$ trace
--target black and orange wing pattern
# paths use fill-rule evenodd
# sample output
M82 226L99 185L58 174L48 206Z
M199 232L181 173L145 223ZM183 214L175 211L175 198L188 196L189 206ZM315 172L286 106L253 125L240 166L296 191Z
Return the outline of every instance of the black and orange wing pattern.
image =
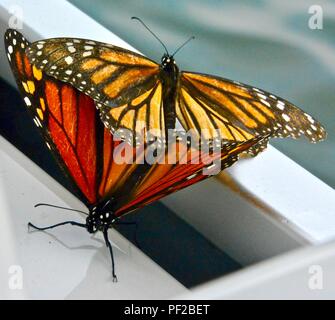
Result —
M152 61L134 52L114 46L87 40L63 38L43 40L35 43L26 51L30 60L47 73L59 79L70 83L93 98L101 111L101 117L106 127L113 131L120 128L130 129L134 133L139 133L143 128L147 130L157 129L164 133L164 107L162 103L162 86L159 76L159 65ZM291 103L266 91L234 81L214 76L189 72L181 72L177 86L176 113L176 118L186 131L191 129L200 137L212 140L219 138L230 141L246 141L260 135L269 137L255 146L249 149L249 153L254 155L266 148L269 138L274 137L291 137L296 138L304 134L312 143L322 140L327 136L324 128L312 117Z
M264 138L258 137L242 143L232 142L225 144L219 152L215 152L210 156L206 153L199 152L197 149L193 149L180 142L175 142L178 144L177 151L182 154L178 156L179 161L175 164L158 164L152 165L148 171L148 174L138 181L136 188L134 188L132 198L122 203L122 206L117 208L116 213L119 215L135 210L172 193L194 184L214 175L218 174L222 170L228 168L238 160L240 155L259 143ZM166 158L172 155L166 152L161 156ZM202 160L198 163L194 163L194 159L200 159Z
M180 89L176 108L178 118L186 130L194 129L199 134L203 128L207 129L208 137L212 138L218 135L222 138L234 141L245 141L253 137L261 135L272 137L288 137L297 138L304 134L312 143L326 138L326 132L318 121L291 103L281 98L257 88L223 78L203 74L188 72L181 72ZM266 147L267 141L263 140L257 147L249 150L255 154Z
M149 132L161 141L165 141L165 130L164 107L162 101L163 90L161 81L157 80L156 84L149 90L119 107L111 108L99 102L95 103L99 109L101 120L108 129L113 133L117 130L122 139L131 143L137 142L135 139L141 136L148 138L144 135Z
M59 80L69 83L87 95L94 99L101 112L100 114L103 122L112 132L119 129L126 129L133 133L150 132L163 133L165 129L162 100L162 85L158 78L159 70L159 65L139 54L111 45L89 40L68 38L55 38L32 43L27 52L30 61L47 74Z
M177 148L169 149L158 155L156 161L151 164L143 160L151 150L147 145L139 152L133 146L121 141L115 141L110 131L105 128L100 120L93 100L77 90L72 86L48 76L34 65L29 62L25 49L29 44L20 33L14 30L8 30L5 35L5 41L8 57L20 91L30 113L49 148L65 173L78 189L78 193L88 207L94 207L98 204L113 201L114 212L119 216L123 215L167 195L204 179L231 165L237 160L239 155L262 141L263 137L259 137L243 142L237 142L225 143L220 150L210 155L190 146L183 141L176 141ZM174 156L178 161L172 164L168 161L160 161ZM197 163L193 161L200 153L201 161ZM218 164L221 170L215 170Z
M97 139L97 128L100 124L100 120L96 115L94 103L91 99L68 85L44 74L35 65L31 65L24 50L30 44L17 30L8 30L5 35L5 44L8 54L8 58L20 92L28 110L48 147L57 160L64 173L73 183L80 198L88 205L97 201L98 161L99 139Z
M107 44L90 40L71 38L55 38L35 42L29 46L26 53L31 62L47 74L53 76L59 80L69 83L75 87L80 91L91 97L92 99L110 107L118 107L143 94L154 87L156 83L159 69L159 65L153 61L139 54L122 48Z

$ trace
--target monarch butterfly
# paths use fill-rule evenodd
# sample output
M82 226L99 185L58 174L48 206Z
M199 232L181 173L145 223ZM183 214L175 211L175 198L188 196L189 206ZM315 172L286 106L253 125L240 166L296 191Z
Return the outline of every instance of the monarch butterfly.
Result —
M67 221L44 228L39 228L31 224L35 229L44 230L68 224L86 228L88 232L93 233L99 231L103 233L106 245L109 249L111 254L113 279L116 279L112 249L108 236L108 229L119 223L124 215L157 200L162 197L200 181L215 173L212 163L218 160L222 169L231 165L238 159L238 155L259 143L267 137L257 137L241 142L232 141L224 143L220 151L211 155L211 161L207 161L210 154L201 153L201 162L193 163L194 156L193 147L179 140L175 142L177 148L165 150L154 164L146 162L136 163L138 161L118 163L116 159L124 156L124 147L129 146L131 151L126 153L129 158L135 156L135 160L143 160L145 154L150 151L147 144L139 154L135 154L135 147L120 141L115 141L112 134L101 122L93 100L70 85L45 74L35 65L30 63L24 50L31 45L18 31L9 29L5 35L5 44L11 68L26 106L50 151L56 159L64 174L73 185L73 191L86 205L89 212L85 223ZM170 157L174 151L179 154L178 162L171 164L167 161L158 161ZM204 174L204 167L209 170Z
M185 71L180 72L173 57L185 43L171 55L158 37L138 17L133 17L141 22L163 46L165 51L160 64L137 53L112 45L89 40L69 38L59 38L36 41L25 50L29 60L50 76L69 83L92 98L99 109L103 124L113 132L120 128L130 130L135 136L143 127L147 131L152 130L158 132L160 141L167 141L167 131L180 126L187 131L192 130L198 138L212 140L217 138L240 142L245 141L259 135L274 137L291 137L296 138L304 134L312 143L324 139L326 135L324 128L312 117L286 100L260 89L234 81L215 76ZM247 151L254 155L266 147L268 138Z

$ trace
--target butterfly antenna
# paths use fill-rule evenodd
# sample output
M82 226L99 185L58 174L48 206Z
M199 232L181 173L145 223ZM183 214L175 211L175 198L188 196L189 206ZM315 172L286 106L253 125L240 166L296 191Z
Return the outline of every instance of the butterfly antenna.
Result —
M196 39L195 38L195 36L191 36L188 40L185 41L182 45L178 47L172 55L173 58L177 52L181 49L192 40Z
M160 43L164 48L167 54L169 55L169 53L166 47L162 41L158 38L158 36L153 33L149 28L140 18L136 17L131 17L131 19L136 20L137 20L152 34Z
M43 203L39 203L34 206L36 209L36 207L45 206L61 209L66 210L73 211L85 214L86 215L87 215L89 214L85 212L80 210L68 208L54 205Z

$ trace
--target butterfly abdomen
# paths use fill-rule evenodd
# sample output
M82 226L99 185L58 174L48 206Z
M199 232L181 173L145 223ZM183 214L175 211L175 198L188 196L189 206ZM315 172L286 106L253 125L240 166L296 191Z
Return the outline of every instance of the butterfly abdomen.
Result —
M164 125L167 137L167 130L171 129L175 129L176 115L175 100L176 102L178 88L179 84L179 70L172 57L163 57L161 66L160 71L160 78L162 83L163 97L162 101L163 105L164 119Z

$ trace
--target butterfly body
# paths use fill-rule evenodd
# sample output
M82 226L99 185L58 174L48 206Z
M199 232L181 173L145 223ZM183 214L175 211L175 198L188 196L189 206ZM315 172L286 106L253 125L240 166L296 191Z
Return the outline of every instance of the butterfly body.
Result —
M113 198L106 201L103 201L94 206L90 207L88 215L86 219L86 228L89 233L95 233L98 231L103 231L112 227L119 219L115 214L113 207Z
M160 80L162 84L162 98L164 118L165 128L166 130L165 135L167 138L167 130L171 129L175 129L176 121L176 103L179 84L179 70L172 55L164 54L161 60L159 76Z

